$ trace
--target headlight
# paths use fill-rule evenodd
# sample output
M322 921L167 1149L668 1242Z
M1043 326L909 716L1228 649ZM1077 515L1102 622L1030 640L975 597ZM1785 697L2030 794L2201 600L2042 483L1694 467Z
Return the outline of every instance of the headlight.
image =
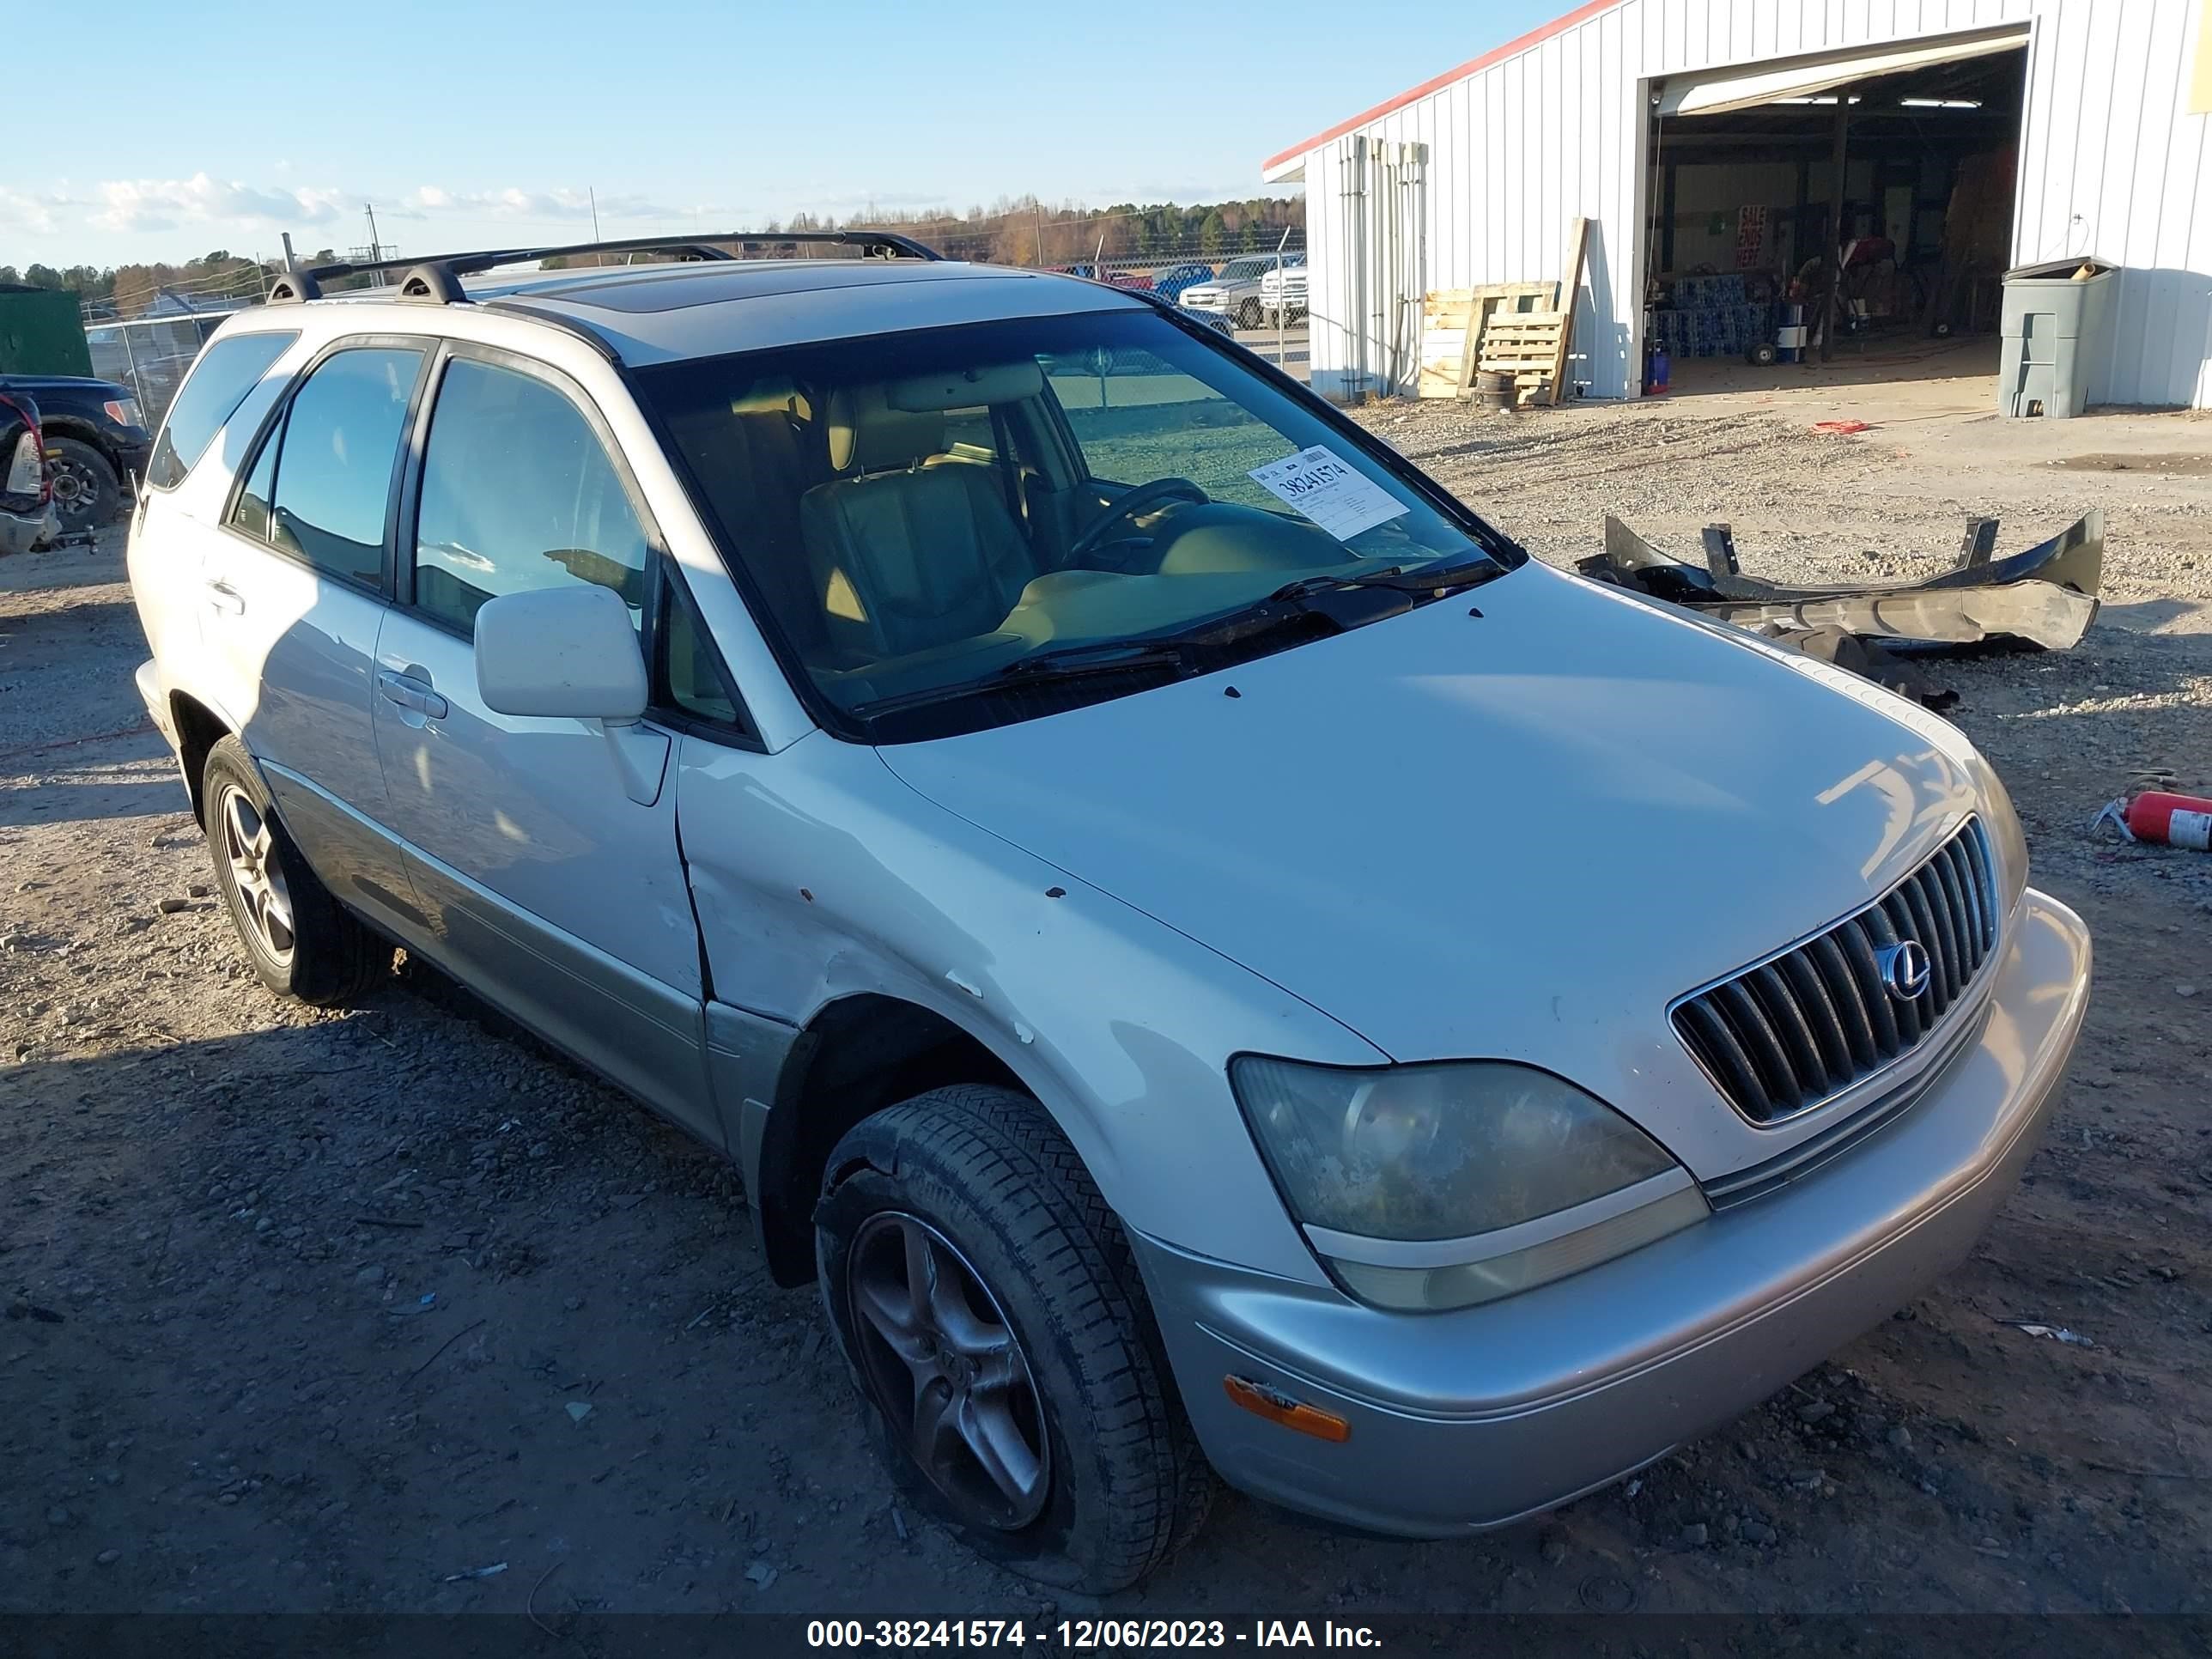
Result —
M136 427L143 424L138 406L133 398L106 401L102 407L111 419L120 425Z
M1640 1130L1591 1096L1543 1071L1495 1061L1348 1070L1246 1055L1231 1063L1231 1084L1285 1201L1346 1288L1372 1304L1398 1309L1444 1309L1493 1299L1593 1266L1705 1218L1709 1208L1686 1170Z

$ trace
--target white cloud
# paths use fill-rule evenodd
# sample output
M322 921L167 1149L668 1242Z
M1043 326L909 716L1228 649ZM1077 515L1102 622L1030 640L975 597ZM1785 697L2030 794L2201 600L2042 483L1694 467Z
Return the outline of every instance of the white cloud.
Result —
M501 190L475 191L457 191L434 185L419 185L399 205L409 213L512 221L574 222L588 224L592 216L592 202L587 191L568 189L531 191L512 186ZM703 209L672 207L638 194L616 194L598 199L597 211L603 226L608 220L667 220L696 216Z
M0 227L42 235L52 234L58 227L58 211L75 204L66 194L58 191L33 192L0 185Z
M215 223L265 224L278 228L327 224L337 219L350 199L332 190L263 188L235 181L220 181L202 171L185 179L107 180L95 185L98 210L89 216L93 224L118 232L161 231L185 224Z

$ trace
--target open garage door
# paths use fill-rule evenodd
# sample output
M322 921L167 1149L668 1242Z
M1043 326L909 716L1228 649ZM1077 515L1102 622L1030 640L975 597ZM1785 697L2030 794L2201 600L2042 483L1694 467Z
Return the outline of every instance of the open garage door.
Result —
M1853 82L2016 50L2027 45L2028 29L2024 24L1919 41L1871 46L1832 52L1668 78L1658 103L1662 118L1725 113L1795 99L1808 98Z
M2016 24L1690 72L1656 86L1647 148L1649 208L1640 260L1646 386L1680 394L1789 383L1948 381L1954 402L1981 401L1997 362L2002 272L2010 261L2029 30Z

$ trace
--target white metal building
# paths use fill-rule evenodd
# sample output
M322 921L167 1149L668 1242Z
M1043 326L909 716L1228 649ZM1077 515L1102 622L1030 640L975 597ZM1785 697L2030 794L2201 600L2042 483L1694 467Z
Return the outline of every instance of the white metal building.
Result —
M1414 374L1422 294L1431 289L1556 278L1570 219L1590 220L1587 275L1577 307L1573 376L1592 397L1623 397L1640 392L1645 283L1659 256L1655 198L1666 145L1724 112L1856 102L1847 88L1935 65L2008 60L2019 67L2003 119L2013 184L2009 264L2094 255L2122 266L2112 351L2089 392L2093 403L2212 406L2212 0L1597 0L1289 149L1263 164L1268 182L1304 182L1307 196L1314 384L1334 395L1407 389Z

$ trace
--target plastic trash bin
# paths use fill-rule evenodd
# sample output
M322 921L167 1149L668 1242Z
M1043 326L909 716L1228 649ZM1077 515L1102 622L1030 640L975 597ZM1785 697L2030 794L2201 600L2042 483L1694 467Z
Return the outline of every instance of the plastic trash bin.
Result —
M2117 275L2111 264L2094 258L2077 258L2016 268L2003 276L2002 348L1997 391L1998 412L2008 417L2071 418L2084 412L2091 379L2106 358Z

